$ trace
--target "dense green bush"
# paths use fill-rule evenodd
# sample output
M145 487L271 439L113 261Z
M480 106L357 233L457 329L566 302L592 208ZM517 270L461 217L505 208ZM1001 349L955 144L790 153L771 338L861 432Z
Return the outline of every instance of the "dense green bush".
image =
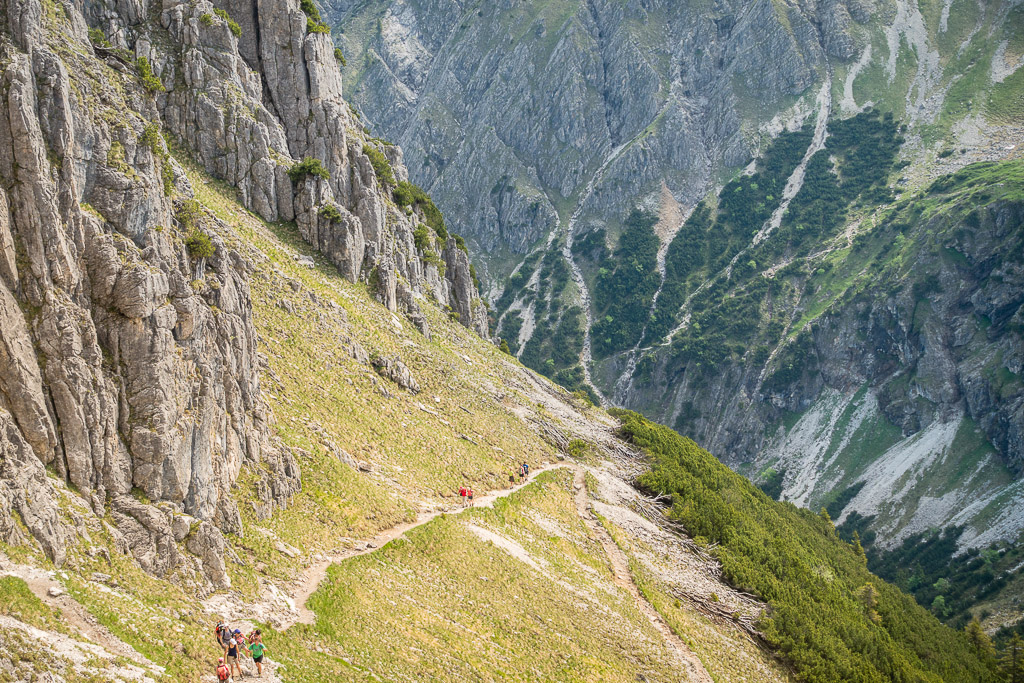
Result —
M396 187L396 182L392 167L385 154L375 146L368 144L364 144L362 150L364 154L368 157L374 170L375 174L382 185L392 187Z
M215 9L214 13L226 23L232 34L236 37L241 37L241 29L238 23L232 19L226 10L220 9Z
M154 156L162 157L163 153L162 140L158 124L154 123L150 123L144 127L142 134L140 136L139 141L150 149Z
M414 243L417 249L423 252L430 250L432 243L430 236L428 227L424 224L421 223L416 226L413 233Z
M332 204L325 204L319 209L318 213L320 217L333 222L340 222L342 219L342 215L339 209Z
M136 68L143 86L150 93L164 92L165 88L163 84L153 71L149 61L146 57L139 57L136 61Z
M96 46L104 48L110 48L111 46L104 33L100 28L90 28L88 32L88 36L91 43Z
M425 221L437 234L443 241L447 240L449 235L446 226L443 215L431 198L422 188L408 181L399 181L392 194L394 200L399 207L411 206L422 211ZM390 165L388 164L386 173L391 173ZM371 157L375 169L378 167Z
M190 256L195 259L211 258L215 253L215 247L209 235L197 228L193 228L186 237L185 244Z
M311 18L307 17L307 33L313 34L315 33L326 34L330 35L330 26L322 22L315 21Z
M319 33L330 34L330 27L322 21L321 15L313 0L300 0L300 7L307 16L307 33Z
M287 173L292 182L298 183L310 175L318 177L326 181L330 179L330 174L319 159L307 156L302 161L294 163L288 170Z
M786 503L777 503L690 440L629 411L613 411L623 422L620 434L651 454L652 469L638 479L638 485L648 493L668 496L671 501L670 516L684 525L690 534L706 540L721 563L724 578L735 587L766 600L770 608L759 623L766 640L794 668L798 679L810 683L915 681L995 681L993 675L977 657L964 636L944 626L908 596L871 574L854 548L837 537L830 523L820 516Z
M341 49L335 46L334 51L334 55L336 59L342 67L347 66L347 62Z
M175 216L181 225L187 230L191 230L197 226L199 221L202 216L202 207L199 202L193 199L187 199L182 201L175 212Z
M592 334L595 354L601 357L629 348L639 341L644 324L648 317L650 304L660 280L656 265L659 242L653 229L658 217L648 212L634 209L627 219L613 255L602 263L596 282L594 298L596 313Z

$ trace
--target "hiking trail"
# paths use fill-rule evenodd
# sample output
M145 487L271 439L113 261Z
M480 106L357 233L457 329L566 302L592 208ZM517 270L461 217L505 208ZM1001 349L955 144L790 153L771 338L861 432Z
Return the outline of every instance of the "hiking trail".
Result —
M662 636L666 644L686 673L685 680L712 683L712 679L697 656L693 652L671 628L648 600L642 595L630 572L628 558L593 513L585 483L585 468L577 464L574 468L574 479L575 501L578 514L598 539L603 548L614 576L614 583L632 596L639 610Z
M325 577L329 566L351 558L376 552L390 542L444 514L457 515L472 507L491 508L495 501L516 492L530 483L544 471L565 466L560 464L549 464L532 470L526 480L508 489L500 489L476 497L473 506L434 510L419 513L414 521L403 523L382 531L367 541L358 542L350 549L318 559L303 571L284 596L278 591L274 598L283 598L292 609L282 610L279 605L251 604L241 603L236 595L229 593L216 593L202 603L206 613L219 615L235 628L235 622L254 621L267 622L266 614L283 614L274 624L275 630L284 631L296 624L315 624L315 615L307 606L308 601Z
M472 507L492 508L496 500L507 497L528 485L544 472L562 468L571 469L574 474L575 505L577 513L601 545L612 573L614 584L632 597L638 609L662 636L668 649L686 673L685 680L708 683L712 680L697 657L643 596L630 573L628 558L593 514L584 480L585 468L577 463L568 461L547 464L532 470L525 480L510 488L497 490L478 497L474 506L420 512L414 521L397 525L346 551L320 559L305 570L288 589L288 601L293 607L274 627L282 632L296 624L314 625L316 616L307 606L308 601L325 577L329 566L351 558L376 552L392 541L444 514L457 515ZM272 609L280 613L281 609L262 605L241 603L236 595L220 593L203 602L204 609L223 618L232 626L247 632L255 622L267 620L261 615ZM278 680L271 660L264 668L264 678L272 682ZM245 658L242 664L252 668L251 660Z

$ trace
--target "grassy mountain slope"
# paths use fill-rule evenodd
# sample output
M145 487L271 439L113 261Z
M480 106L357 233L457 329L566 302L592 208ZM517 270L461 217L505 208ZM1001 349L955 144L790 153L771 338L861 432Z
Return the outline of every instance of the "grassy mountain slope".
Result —
M243 473L235 492L243 509L244 533L230 537L227 561L233 589L207 596L190 595L173 583L148 576L123 554L109 528L86 515L82 539L71 549L66 570L53 572L37 548L4 545L5 571L33 577L33 565L45 570L30 584L48 607L61 609L79 649L93 642L118 655L75 663L72 655L44 656L45 644L32 635L0 636L32 671L79 671L98 680L118 680L125 656L154 680L199 681L216 655L209 630L218 613L238 624L266 623L273 680L298 681L336 679L502 676L525 679L602 680L674 680L679 673L665 642L613 567L598 531L580 521L580 490L568 471L556 469L489 509L435 519L372 553L349 557L368 537L423 510L453 508L452 489L466 481L480 493L502 486L512 465L527 459L535 468L572 454L603 479L604 458L620 458L624 473L642 465L610 432L616 421L537 379L433 306L423 306L435 335L429 342L374 301L365 286L348 283L297 238L289 225L268 225L234 203L232 190L191 169L199 203L219 220L209 228L253 261L252 301L267 363L262 373L275 416L274 433L296 450L305 483L286 508L259 522L251 514L255 473ZM685 564L704 597L670 597L671 583L636 551L652 540L620 521L630 504L597 502L598 490L588 485L583 494L607 520L616 539L632 558L632 579L716 681L746 680L752 670L763 680L788 680L787 670L743 634L737 623L763 618L763 605L737 594L682 546L664 551L669 567ZM352 351L354 341L369 355L402 355L422 390L414 396L380 377ZM296 625L288 599L325 555L339 558L309 603L316 622ZM700 607L712 597L739 606L734 613L711 617ZM64 512L71 524L82 504L75 492L63 488ZM47 614L34 602L15 617L35 624ZM839 554L851 552L834 540L818 541ZM615 488L629 492L629 475L619 473ZM300 264L296 256L314 257L315 267ZM960 637L934 626L952 644ZM736 504L741 527L749 511ZM51 586L66 594L56 599L45 592ZM840 578L849 568L840 562L833 569ZM791 591L807 590L786 576ZM856 572L850 581L871 580Z

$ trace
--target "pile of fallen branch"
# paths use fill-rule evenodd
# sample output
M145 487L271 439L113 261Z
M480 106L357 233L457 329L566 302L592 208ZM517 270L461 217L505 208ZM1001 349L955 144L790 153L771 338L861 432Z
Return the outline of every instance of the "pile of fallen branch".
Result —
M692 539L683 525L666 516L668 497L659 495L656 499L640 496L630 504L633 510L649 521L673 534L686 548L690 552L695 555L709 565L710 573L716 578L721 578L721 570L717 559L710 553L718 544L703 546L699 545Z
M675 587L670 587L668 592L678 600L686 602L699 612L710 619L731 624L737 627L749 636L759 645L767 645L764 636L756 627L757 616L761 612L762 605L754 600L749 598L750 604L742 611L731 611L723 604L712 599L686 592Z
M680 600L684 600L708 618L732 623L747 634L760 646L767 646L763 635L756 627L756 621L761 611L767 607L757 597L734 588L731 593L734 599L738 599L745 605L741 611L732 610L712 597L705 597L674 587L669 588L669 593ZM727 584L722 577L721 564L711 553L719 544L698 545L691 537L683 525L669 518L666 514L670 500L666 495L660 495L653 498L641 496L632 502L631 507L644 518L670 533L689 551L705 563L705 572L720 581Z

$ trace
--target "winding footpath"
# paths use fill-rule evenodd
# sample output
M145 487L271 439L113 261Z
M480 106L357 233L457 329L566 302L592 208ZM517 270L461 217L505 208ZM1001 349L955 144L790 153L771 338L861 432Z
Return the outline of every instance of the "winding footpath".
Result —
M543 472L563 468L572 470L574 474L575 505L578 514L600 543L604 551L616 585L632 597L638 609L659 633L684 674L680 680L712 683L712 679L694 653L670 627L652 605L643 597L630 572L628 558L593 513L585 483L585 468L577 463L565 462L547 465L533 470L525 481L511 488L494 491L477 498L474 507L491 508L497 500L507 497L528 485ZM306 604L325 577L330 565L358 556L376 552L392 541L444 514L458 515L471 507L457 507L449 510L438 510L420 513L414 521L398 525L382 532L368 541L348 551L321 559L306 569L290 588L288 600L295 608L276 625L277 630L284 631L296 624L314 625L316 616ZM232 626L251 628L254 623L266 620L262 606L239 604L236 596L220 593L203 602L206 612L228 619ZM265 677L272 683L278 680L275 663L264 668Z
M366 543L363 547L324 559L311 566L303 573L293 593L297 612L296 618L284 621L283 630L296 623L311 625L315 623L315 615L307 606L307 601L323 580L330 565L358 556L374 553L382 548L388 543L402 536L406 533L431 521L442 514L456 515L473 508L492 508L495 501L508 496L526 486L542 473L566 465L550 465L532 470L525 481L509 489L501 489L475 498L473 506L419 513L414 521L398 525L383 531Z

